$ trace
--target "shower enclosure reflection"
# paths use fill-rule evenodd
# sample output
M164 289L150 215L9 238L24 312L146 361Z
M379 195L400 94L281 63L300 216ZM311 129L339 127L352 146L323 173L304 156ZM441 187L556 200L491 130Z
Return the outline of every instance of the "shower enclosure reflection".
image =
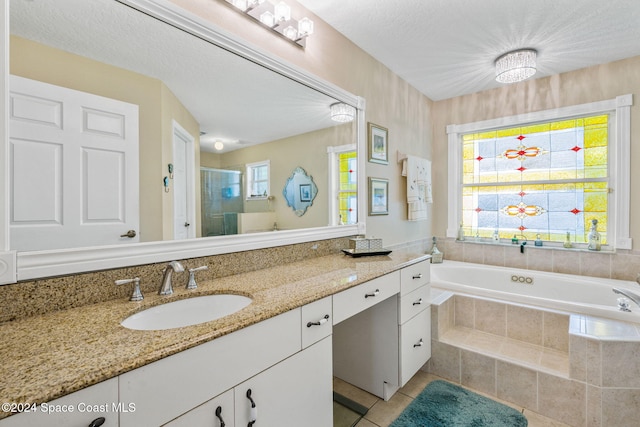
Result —
M200 172L201 182L201 198L202 237L210 236L231 235L238 233L238 213L243 212L242 172L233 170L226 170L202 167Z

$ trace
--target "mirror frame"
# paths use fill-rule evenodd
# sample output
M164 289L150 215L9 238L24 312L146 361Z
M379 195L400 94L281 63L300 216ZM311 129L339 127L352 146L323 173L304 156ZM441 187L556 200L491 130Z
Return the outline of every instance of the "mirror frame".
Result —
M9 227L10 211L9 188L9 128L9 47L10 23L9 2L3 2L4 7L0 7L0 78L2 83L0 87L0 162L2 166L0 192L0 284L7 284L32 279L162 262L173 260L215 255L344 237L365 233L366 203L365 160L365 100L313 75L306 71L245 42L236 36L203 19L184 10L166 0L116 0L120 3L133 8L265 67L275 72L355 107L357 111L356 133L358 156L358 167L361 172L358 177L358 223L354 225L331 225L323 227L228 236L221 236L182 240L139 243L123 246L105 246L45 251L19 252L10 250Z

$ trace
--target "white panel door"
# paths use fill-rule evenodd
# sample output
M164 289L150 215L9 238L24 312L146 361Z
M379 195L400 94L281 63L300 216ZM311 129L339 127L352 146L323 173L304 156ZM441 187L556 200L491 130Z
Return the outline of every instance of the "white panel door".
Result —
M194 138L177 123L173 122L173 170L174 206L173 210L174 216L174 239L178 240L195 237L195 183L193 177L195 176L194 167Z
M138 151L138 106L107 98L11 75L10 118L10 248L17 250L41 250L139 242ZM137 233L134 238L123 236L132 229Z

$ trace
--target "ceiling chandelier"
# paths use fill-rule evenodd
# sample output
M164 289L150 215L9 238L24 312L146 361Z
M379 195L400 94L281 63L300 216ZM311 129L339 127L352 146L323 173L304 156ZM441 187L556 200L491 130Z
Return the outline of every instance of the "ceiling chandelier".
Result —
M495 60L496 81L503 83L514 83L528 79L536 73L536 63L537 51L533 49L520 49L503 54Z
M352 106L342 102L331 104L330 108L331 114L331 119L337 122L346 123L354 120L356 109Z

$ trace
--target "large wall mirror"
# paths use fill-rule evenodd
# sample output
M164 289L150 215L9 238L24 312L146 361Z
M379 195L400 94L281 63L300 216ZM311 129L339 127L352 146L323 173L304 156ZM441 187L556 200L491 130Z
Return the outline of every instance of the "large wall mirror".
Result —
M248 46L168 2L140 0L10 0L10 46L8 167L10 180L8 250L17 252L17 279L23 279L235 251L351 235L365 230L362 219L339 212L350 203L352 208L363 204L356 190L363 177L357 177L351 201L337 201L341 159L361 164L364 100ZM313 175L318 187L316 200L304 216L296 216L281 194L290 172L299 166ZM330 119L330 105L340 102L354 107L354 121L341 124ZM269 190L251 191L266 178ZM266 177L256 173L258 165L268 165Z

